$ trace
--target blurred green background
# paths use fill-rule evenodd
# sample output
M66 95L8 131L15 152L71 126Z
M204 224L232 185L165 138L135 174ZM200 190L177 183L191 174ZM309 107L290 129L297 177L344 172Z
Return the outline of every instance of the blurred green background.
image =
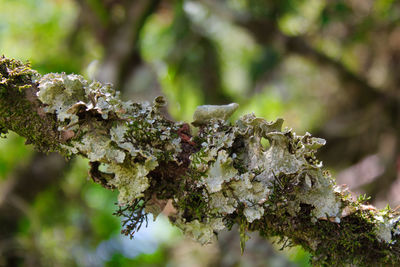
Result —
M398 178L400 142L400 97L398 87L400 80L400 3L392 0L331 0L200 0L196 1L138 0L0 0L0 54L30 62L40 73L59 72L84 74L87 78L113 83L126 100L149 101L159 95L167 96L169 116L176 120L189 121L197 105L238 102L240 106L234 117L252 112L271 121L279 117L285 118L285 126L293 128L299 135L308 132L327 139L327 145L319 154L340 184L346 183L355 194L367 193L375 205L382 207L388 203L393 207L400 204L400 182ZM74 158L67 162L57 155L43 155L35 152L19 137L10 132L6 139L0 139L0 266L308 266L309 255L298 247L283 249L279 240L262 240L254 233L241 257L237 230L221 234L217 243L203 247L186 239L161 216L139 231L133 240L120 235L120 219L111 215L116 210L117 192L110 192L88 180L88 163L84 159Z

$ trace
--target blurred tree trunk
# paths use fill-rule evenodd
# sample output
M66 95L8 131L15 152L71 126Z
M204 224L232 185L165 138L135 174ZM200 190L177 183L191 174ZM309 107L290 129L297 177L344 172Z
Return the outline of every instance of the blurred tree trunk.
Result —
M54 153L47 155L40 153L35 153L32 157L31 161L27 164L21 163L10 177L1 184L0 199L0 265L5 266L18 266L22 264L25 257L24 252L20 250L15 238L15 234L18 230L19 223L20 219L26 216L31 205L37 195L44 190L53 185L58 184L70 166L63 157L58 154ZM31 266L39 264L34 258Z

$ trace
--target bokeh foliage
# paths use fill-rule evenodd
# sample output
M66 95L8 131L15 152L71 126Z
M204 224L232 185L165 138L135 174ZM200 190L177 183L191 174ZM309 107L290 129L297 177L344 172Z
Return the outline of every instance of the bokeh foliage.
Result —
M376 199L388 193L397 176L396 161L398 149L398 111L395 104L388 106L385 97L396 98L399 79L397 72L400 53L400 5L392 0L358 1L286 0L282 1L242 0L161 1L151 0L148 7L134 1L112 0L0 0L0 54L30 62L41 73L56 72L79 73L91 76L97 70L99 80L107 76L107 66L111 66L119 73L110 81L118 85L125 98L150 100L153 95L164 94L169 101L168 112L176 120L191 121L193 112L197 105L237 102L241 106L235 116L252 112L269 120L281 117L298 132L315 132L328 139L327 151L322 156L334 172L361 162L366 156L377 155L383 163L384 172L356 190L367 191ZM103 265L110 266L164 266L166 262L178 265L176 258L179 253L179 233L169 227L165 219L145 230L130 242L119 236L120 227L119 220L111 215L115 211L116 193L104 190L87 179L87 162L76 157L57 182L39 192L32 203L25 203L19 208L23 210L15 236L17 248L28 263L39 260L44 265L81 266ZM10 133L6 139L0 139L0 182L4 185L16 178L15 170L26 167L35 153L20 138ZM299 266L307 266L308 257L301 249L284 254ZM210 259L224 263L223 253L234 254L238 251L225 252L221 245L220 255ZM126 52L119 57L114 56L118 43L129 43L120 50ZM170 234L155 234L160 227ZM243 264L245 258L236 260ZM135 16L143 19L132 21Z

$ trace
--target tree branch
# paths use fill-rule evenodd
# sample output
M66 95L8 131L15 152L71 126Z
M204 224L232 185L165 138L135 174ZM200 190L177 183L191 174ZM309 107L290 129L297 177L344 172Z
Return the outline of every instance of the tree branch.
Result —
M57 151L65 155L78 154L88 158L92 163L91 175L94 180L105 187L118 189L120 210L116 214L123 217L125 228L122 233L133 235L146 220L148 212L156 216L164 207L165 200L172 199L176 212L169 219L186 234L204 244L213 241L216 233L224 229L230 229L235 224L239 225L242 248L247 239L246 231L257 231L263 236L279 236L287 244L300 244L313 255L313 263L337 265L348 263L364 265L398 264L400 258L399 213L390 209L378 210L371 206L363 204L364 199L353 200L349 192L345 189L336 185L328 173L322 169L322 164L313 154L326 142L307 133L301 137L289 130L281 130L283 120L268 122L251 114L243 116L232 125L225 120L234 112L236 105L199 107L193 116L200 132L192 138L188 125L167 120L160 115L159 108L166 102L159 96L152 105L123 102L109 85L86 81L79 75L49 74L41 77L27 65L1 57L0 62L0 125L3 131L12 130L25 137L40 150ZM262 147L261 139L269 140L270 147ZM106 166L106 171L101 171L100 165Z

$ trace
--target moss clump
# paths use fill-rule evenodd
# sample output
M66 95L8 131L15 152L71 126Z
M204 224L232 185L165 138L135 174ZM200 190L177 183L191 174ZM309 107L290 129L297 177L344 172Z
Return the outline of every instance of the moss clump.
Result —
M34 144L38 150L43 152L58 151L60 147L60 140L58 134L54 129L57 123L52 116L46 115L41 108L35 96L37 83L40 76L37 72L31 69L29 63L23 63L17 60L5 58L3 55L0 58L0 134L4 134L11 130L26 138L28 144Z
M27 88L31 86L32 82L39 78L39 74L35 71L31 69L30 63L23 63L20 61L13 59L9 59L4 57L4 55L0 57L0 96L5 93L9 90L15 90L22 91Z

